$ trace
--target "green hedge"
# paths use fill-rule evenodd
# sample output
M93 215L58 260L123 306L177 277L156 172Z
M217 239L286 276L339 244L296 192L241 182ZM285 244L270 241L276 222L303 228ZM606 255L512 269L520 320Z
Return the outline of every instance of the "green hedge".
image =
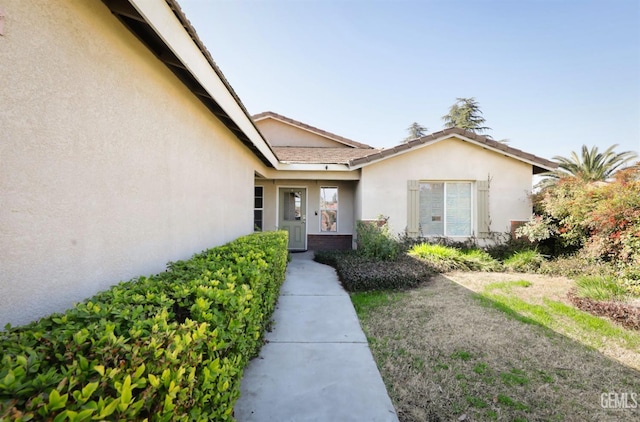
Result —
M63 314L56 314L25 326L7 329L0 333L0 349L3 353L0 371L0 420L50 420L57 421L104 420L232 420L233 407L239 395L242 372L251 357L256 355L262 343L261 337L273 311L285 273L287 261L287 232L269 232L245 236L225 245L202 252L185 261L170 263L167 272L122 283L77 305Z

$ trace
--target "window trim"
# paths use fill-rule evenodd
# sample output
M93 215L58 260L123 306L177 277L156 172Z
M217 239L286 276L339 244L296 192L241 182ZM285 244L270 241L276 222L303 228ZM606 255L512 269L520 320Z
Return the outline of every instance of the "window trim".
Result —
M340 201L339 190L340 190L338 186L320 186L319 193L319 234L337 234L340 232L339 229L340 220L339 215ZM336 207L335 211L336 215L336 227L335 231L322 230L322 214L323 210L329 210L322 207L322 195L323 189L336 189ZM333 211L332 209L328 211Z
M264 231L264 204L265 196L264 194L265 190L263 185L254 185L254 210L253 227L253 231L256 232L260 232ZM258 196L257 196L255 192L256 188L260 188L261 190L262 207L260 208L256 208L255 205L255 201ZM261 219L262 227L258 230L256 227L255 211L260 211L261 213Z
M427 179L427 180L418 180L418 199L420 196L420 191L421 185L431 183L442 183L443 185L443 234L427 234L423 232L419 205L418 208L418 222L420 235L424 237L436 237L459 238L468 238L474 236L475 230L475 214L477 211L476 196L474 187L476 182L468 180L452 180L448 179L442 180L437 180ZM470 205L470 231L468 235L451 235L447 233L447 185L453 183L463 183L469 185L470 191L469 201Z

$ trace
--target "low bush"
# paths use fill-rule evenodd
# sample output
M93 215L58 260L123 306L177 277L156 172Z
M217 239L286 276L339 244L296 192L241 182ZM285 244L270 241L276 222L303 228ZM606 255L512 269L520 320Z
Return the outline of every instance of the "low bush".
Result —
M357 248L358 254L367 258L377 260L393 260L397 258L400 252L400 245L398 241L394 239L389 230L386 219L380 219L381 225L377 222L372 222L358 221L356 229L357 231Z
M196 255L189 260L171 263L167 272L118 284L61 314L55 314L25 326L12 328L0 333L0 348L3 352L0 374L0 420L52 420L57 421L106 420L232 420L233 406L238 397L243 368L260 348L262 334L273 310L286 269L287 237L285 231L253 234Z
M398 256L396 260L390 261L382 261L365 257L353 251L320 251L315 253L314 259L318 262L333 266L336 270L343 286L348 292L412 288L429 279L435 274L434 270L420 261L404 254Z
M449 271L466 269L464 262L463 254L460 250L450 247L437 244L430 244L425 243L416 245L409 250L408 254L415 257L423 260L440 272L445 272Z
M472 250L463 251L465 262L469 270L474 271L497 272L504 270L502 264L491 256L488 252L480 249L470 249Z
M576 278L577 296L581 297L585 297L600 301L620 301L624 300L627 294L626 289L610 277L592 276L580 276Z
M503 261L504 266L508 271L523 272L536 272L544 262L545 258L538 252L534 250L526 250L517 252Z
M496 242L483 247L483 250L496 260L503 261L518 252L525 250L529 250L534 246L531 242L525 239L513 238L510 234L506 234L503 238Z
M357 256L357 250L321 250L314 252L314 261L331 266L337 269L338 262L346 260L350 256Z
M611 276L615 275L616 271L615 267L609 263L598 259L589 258L580 253L576 253L571 255L557 257L549 260L545 260L536 272L547 275L558 275L573 278L586 274L602 276Z
M416 245L409 250L408 254L423 260L440 272L445 272L454 270L473 271L500 271L501 267L500 263L494 259L487 253L479 249L460 250L452 247L435 244L424 243Z

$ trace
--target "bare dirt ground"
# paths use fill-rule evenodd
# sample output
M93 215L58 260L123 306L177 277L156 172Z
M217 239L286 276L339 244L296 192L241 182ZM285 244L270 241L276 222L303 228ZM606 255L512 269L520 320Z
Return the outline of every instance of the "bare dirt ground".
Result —
M369 339L370 345L401 421L483 421L487 420L514 421L631 421L640 419L640 372L570 338L538 325L524 323L480 302L472 290L481 291L486 284L504 281L528 280L533 284L527 289L528 301L536 302L545 298L566 302L565 293L571 285L570 280L525 274L455 273L445 276L438 276L423 286L403 293L388 293L388 301L361 314L362 325ZM626 400L624 410L620 399L613 405L609 397Z

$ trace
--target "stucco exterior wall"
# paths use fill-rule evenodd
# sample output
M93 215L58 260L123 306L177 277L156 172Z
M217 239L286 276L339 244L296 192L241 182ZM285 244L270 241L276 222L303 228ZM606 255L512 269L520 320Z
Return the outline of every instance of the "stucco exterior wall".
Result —
M187 258L194 253L253 231L253 171L264 170L257 158L228 131L170 71L139 42L99 0L51 1L0 0L5 16L5 35L0 37L0 163L0 324L21 324L63 309L121 280L162 271L168 261Z
M403 233L407 226L407 180L436 181L469 181L486 180L490 176L490 205L491 231L498 232L509 232L510 220L525 220L529 218L532 210L529 196L532 184L532 167L527 164L458 139L447 139L411 152L396 156L362 168L362 173L357 195L359 206L358 219L373 219L381 214L390 217L389 224L392 230L397 233ZM474 233L477 233L477 215L474 222Z
M264 211L263 218L265 231L277 230L278 221L277 207L278 201L278 192L280 187L305 187L307 194L307 234L314 234L331 235L332 233L320 232L320 213L319 208L321 187L338 187L338 230L336 234L353 234L355 223L354 199L356 182L340 180L320 180L314 181L295 179L276 180L256 179L255 186L264 186Z
M275 147L281 146L286 147L300 146L301 147L344 147L344 144L332 140L303 129L298 128L289 124L269 118L266 118L255 123L258 128L271 145Z

